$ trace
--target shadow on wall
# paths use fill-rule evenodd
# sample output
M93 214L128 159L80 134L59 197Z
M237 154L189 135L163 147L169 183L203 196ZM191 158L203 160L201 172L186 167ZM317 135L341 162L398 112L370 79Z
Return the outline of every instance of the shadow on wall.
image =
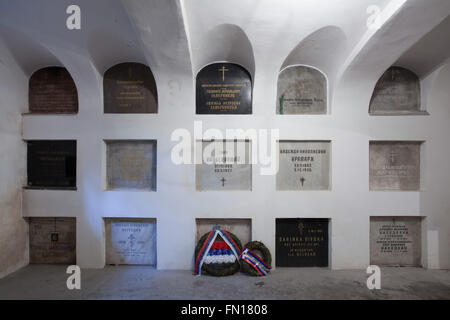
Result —
M253 49L249 39L243 30L238 26L231 24L222 24L211 29L201 41L200 43L199 49L192 57L195 75L203 67L213 62L224 61L239 64L250 72L252 79L254 79L255 71L255 63Z
M60 60L41 44L24 34L20 32L7 27L3 25L0 25L0 37L4 39L6 45L12 54L17 64L22 70L25 75L29 76L38 69L48 66L63 66Z
M89 54L98 73L102 75L110 67L122 62L131 61L146 64L145 56L140 48L138 48L136 43L127 39L123 39L114 34L109 31L101 29L95 29L90 32L88 37L87 46Z
M300 65L309 66L317 69L325 75L328 81L328 86L329 108L331 108L331 104L337 73L345 58L345 54L348 48L347 39L346 35L340 28L333 26L326 26L312 33L301 41L296 47L292 49L280 67L280 71L290 66Z

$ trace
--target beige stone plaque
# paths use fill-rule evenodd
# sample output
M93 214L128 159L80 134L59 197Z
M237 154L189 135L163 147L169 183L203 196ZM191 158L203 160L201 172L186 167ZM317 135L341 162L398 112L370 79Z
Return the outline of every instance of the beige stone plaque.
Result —
M416 191L420 190L420 150L422 142L412 141L370 141L370 190L379 191Z
M214 229L212 228L218 227L223 230L230 232L237 236L241 242L243 246L247 243L251 241L251 219L219 219L201 218L197 218L196 221L196 228L197 226L196 235L196 244L202 236L206 233Z
M370 222L370 254L371 264L383 266L421 266L421 217L392 217L371 217Z

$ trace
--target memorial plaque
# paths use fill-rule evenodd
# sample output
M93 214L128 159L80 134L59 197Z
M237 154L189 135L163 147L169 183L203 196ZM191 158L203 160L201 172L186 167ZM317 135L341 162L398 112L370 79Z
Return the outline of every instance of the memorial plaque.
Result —
M112 67L105 72L103 85L104 95L104 113L157 113L157 91L155 79L149 67L139 63L122 63Z
M371 264L382 266L421 266L421 217L371 217L370 222L370 254Z
M156 266L156 249L156 219L154 219L106 218L105 220L106 242L106 264L119 265L123 264L132 265L147 265Z
M29 109L30 113L59 114L74 114L78 112L78 98L76 86L69 72L64 67L46 67L33 73L29 81Z
M328 227L329 219L307 218L285 218L276 220L276 267L327 267L329 256Z
M215 228L219 228L228 232L230 232L237 236L241 242L243 246L252 240L251 231L251 219L223 219L201 218L197 218L196 221L197 230L196 233L196 245L199 240L205 233L209 232Z
M76 264L76 219L63 217L52 218L29 218L29 229L30 259L30 263L35 264L68 264L72 265Z
M132 189L156 191L156 140L110 140L106 142L107 150L107 189L111 190Z
M248 141L231 141L221 140L219 141L198 141L198 144L201 144L198 150L202 151L203 158L203 163L196 165L196 191L219 191L242 190L251 190L252 178L251 153L251 143ZM200 160L201 155L197 156Z
M279 170L276 176L276 182L277 190L330 190L330 146L332 144L328 141L279 141Z
M420 154L421 142L411 141L370 141L370 190L378 191L387 190L410 191L416 191L420 190Z
M58 189L71 188L76 188L76 140L33 140L27 142L28 149L27 156L27 174L28 176L27 187L32 188L54 188Z
M291 66L280 72L278 80L277 91L277 114L327 114L327 80L323 73L313 68L305 66Z
M205 67L197 74L196 83L196 114L252 114L252 82L250 74L247 70L237 64L227 63L214 63Z
M376 85L370 102L369 113L374 115L381 114L418 114L422 113L426 114L426 112L420 110L421 95L420 90L420 80L414 73L406 69L399 67L391 67L386 71L378 81Z

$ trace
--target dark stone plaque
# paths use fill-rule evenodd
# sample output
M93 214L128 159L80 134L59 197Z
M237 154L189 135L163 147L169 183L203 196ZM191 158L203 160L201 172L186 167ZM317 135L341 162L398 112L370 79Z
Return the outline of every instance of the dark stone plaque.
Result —
M26 142L28 146L27 163L27 172L28 178L27 187L36 188L76 188L76 140L34 140Z
M29 109L30 113L61 114L74 114L78 112L78 98L76 86L69 72L64 67L47 67L34 72L29 81Z
M133 189L140 189L152 191L156 191L156 140L113 140L106 141L107 149L107 190Z
M30 263L35 264L76 264L76 219L74 218L56 217L58 218L29 218L30 250Z
M370 102L369 113L374 115L381 114L414 114L427 113L420 110L420 104L421 100L420 93L420 81L416 74L415 74L409 70L399 67L390 67L382 76L378 81L376 85Z
M317 218L285 218L281 219L276 219L276 267L327 267L329 254L328 249L328 228L329 220Z
M112 67L105 72L104 77L103 89L104 93L104 113L157 113L157 107L158 103L156 83L152 71L148 66L138 63L122 63Z
M421 217L403 217L399 216L395 217L370 217L370 254L371 264L383 266L421 266Z
M325 114L327 111L327 80L324 74L313 68L305 66L293 66L287 68L280 72L277 87L277 114Z
M205 67L197 74L196 83L196 114L252 114L252 82L251 77L248 71L239 65L230 63L214 63Z

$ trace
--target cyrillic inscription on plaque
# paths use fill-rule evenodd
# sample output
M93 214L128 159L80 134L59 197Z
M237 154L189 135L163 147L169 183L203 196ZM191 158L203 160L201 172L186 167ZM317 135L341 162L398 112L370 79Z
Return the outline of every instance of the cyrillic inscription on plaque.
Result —
M46 67L33 73L29 81L29 109L30 113L61 114L73 114L78 112L78 98L76 85L69 72L64 67Z
M226 231L230 232L237 236L243 245L251 241L252 237L251 236L252 232L251 219L223 219L197 218L196 221L197 230L196 233L196 244L205 233L209 232L215 228L219 228Z
M136 265L149 265L156 266L156 219L131 219L107 218L105 220L106 238L106 263L117 265L121 264Z
M303 218L284 218L282 219L276 219L276 267L327 267L329 254L328 249L328 229L329 219Z
M378 81L376 85L370 102L369 113L374 115L381 114L428 114L420 109L421 96L420 89L420 81L417 75L411 71L400 67L391 67L386 71Z
M105 141L107 146L107 190L133 189L141 189L155 191L156 189L156 140L111 140Z
M196 165L196 187L197 191L215 191L238 190L251 190L252 173L251 158L251 142L247 141L227 141L222 140L218 141L197 141L198 145L197 151L203 152L197 156L203 160L203 163Z
M215 63L205 67L197 73L196 84L196 114L252 114L252 83L250 73L239 65L230 63Z
M371 264L379 265L402 266L421 266L421 217L371 217L370 222L370 250Z
M328 141L279 141L279 170L276 176L276 182L277 190L330 190L330 147L331 143Z
M157 91L155 79L149 67L139 63L122 63L112 67L105 72L104 77L104 113L157 113Z
M277 91L277 114L325 114L327 111L327 79L321 72L313 68L305 66L291 66L280 72L278 80Z
M27 158L27 187L36 188L76 188L76 141L72 140L34 140L27 142L28 149Z
M370 144L370 189L375 191L388 190L415 191L420 190L420 154L421 142L411 141L372 141Z
M30 250L30 263L35 264L76 264L76 218L71 218L60 217L56 218L29 218Z

